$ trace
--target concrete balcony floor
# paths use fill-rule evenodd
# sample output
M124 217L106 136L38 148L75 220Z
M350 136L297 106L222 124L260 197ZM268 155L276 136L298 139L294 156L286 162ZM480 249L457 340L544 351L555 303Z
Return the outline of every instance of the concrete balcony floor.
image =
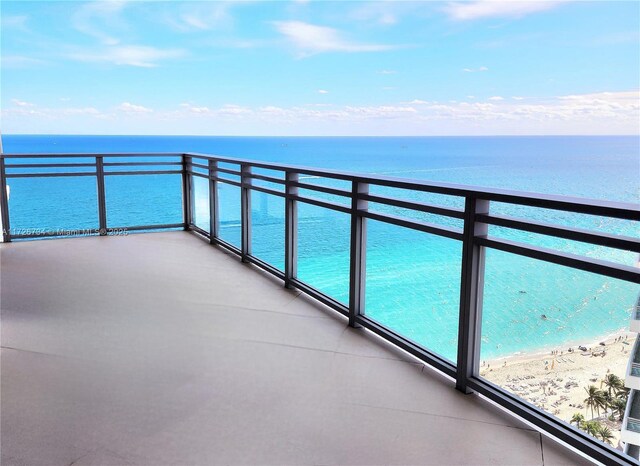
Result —
M3 465L63 465L354 464L493 464L526 465L587 464L586 460L561 446L476 395L463 395L454 389L454 383L364 331L348 328L344 319L226 253L183 231L102 238L95 237L14 243L1 246L2 351L1 356L1 449Z

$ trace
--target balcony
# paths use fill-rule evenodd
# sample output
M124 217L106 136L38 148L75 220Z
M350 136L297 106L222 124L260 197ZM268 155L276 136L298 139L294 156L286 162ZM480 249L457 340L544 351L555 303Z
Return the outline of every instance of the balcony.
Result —
M627 369L627 375L625 379L625 387L635 390L640 390L640 339L636 339L629 362Z
M351 329L335 312L283 287L273 279L183 231L104 238L94 237L2 245L2 464L184 464L480 464L542 464L583 464L587 463L477 396L466 396L453 389L453 382L364 330Z
M637 268L500 237L505 228L639 253L638 239L489 212L490 202L625 220L640 221L640 209L632 205L360 175L195 154L33 155L0 156L0 193L10 179L84 179L85 190L57 207L74 228L61 228L48 224L27 228L19 221L40 219L3 197L0 207L5 234L2 255L3 454L8 462L77 464L88 463L327 463L471 463L540 464L543 452L545 464L581 462L581 458L557 447L530 426L603 463L634 464L632 459L480 376L480 346L485 250L495 250L635 284L640 282ZM368 312L365 297L368 227L384 225L456 242L460 259L459 288L454 290L453 334L456 348L435 348ZM336 273L338 286L309 282L299 222L303 206L339 213L341 221L331 218L329 230L309 229L311 242L327 233L346 247L336 259L347 264ZM252 197L259 192L282 202L281 243L275 251L260 243L263 225L253 221ZM132 180L148 177L154 182L170 176L173 184L162 185L161 210L139 208L145 193ZM456 198L456 203L429 203L415 193ZM122 206L135 208L137 224L123 223ZM384 230L371 229L368 237L384 242ZM233 187L238 197L224 199L223 185ZM55 237L83 236L52 241L14 241ZM168 230L161 233L130 235L151 230ZM208 203L199 206L203 187ZM330 181L315 185L309 177Z
M621 440L629 444L640 445L640 399L639 392L635 390L632 390L629 395L629 399L623 422L621 434Z
M639 446L628 443L625 446L625 454L626 454L637 460L640 460L640 448Z
M632 312L630 324L630 331L640 333L640 293L638 299L632 309Z

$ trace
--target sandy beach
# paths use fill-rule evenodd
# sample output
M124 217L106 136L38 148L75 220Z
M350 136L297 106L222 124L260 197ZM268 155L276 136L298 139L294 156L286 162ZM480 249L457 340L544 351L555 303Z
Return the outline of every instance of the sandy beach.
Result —
M485 361L481 363L480 374L485 378L568 422L574 414L579 412L587 419L591 419L591 412L585 408L586 387L593 384L599 389L607 389L602 380L608 373L612 373L624 380L629 359L637 334L623 331L583 346L588 348L587 352L579 350L577 345L567 346L543 353L520 355ZM610 426L616 435L615 446L619 437L619 426L611 422ZM570 347L573 352L567 352Z

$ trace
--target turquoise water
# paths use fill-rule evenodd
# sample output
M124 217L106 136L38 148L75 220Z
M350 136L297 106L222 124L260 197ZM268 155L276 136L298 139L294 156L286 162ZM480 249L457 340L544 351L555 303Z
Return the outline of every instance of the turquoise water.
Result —
M436 138L270 138L66 136L4 136L5 152L196 152L446 182L638 203L640 170L640 143L637 137L496 137ZM484 296L482 358L488 358L549 347L563 347L567 342L589 341L628 326L630 311L639 290L635 285L489 249L487 254ZM449 359L456 358L461 246L459 242L375 221L368 221L366 314ZM95 179L75 178L10 179L12 229L44 228L48 229L97 227ZM298 277L342 302L348 301L349 245L349 216L303 204L299 206ZM147 177L106 177L108 225L124 226L181 222L180 178L176 174ZM253 254L281 269L284 265L284 205L282 199L257 192L252 195ZM542 209L522 208L494 203L491 211L636 237L639 227L631 222L608 220L594 216L567 214ZM634 264L635 254L493 227L490 234L626 264ZM240 246L239 188L220 184L221 238ZM373 192L461 208L463 200L459 198L374 187ZM206 181L195 178L195 222L208 230L208 187ZM373 209L451 226L460 226L459 221L372 204ZM345 188L341 182L309 177L304 181ZM347 204L345 199L316 193L312 195Z

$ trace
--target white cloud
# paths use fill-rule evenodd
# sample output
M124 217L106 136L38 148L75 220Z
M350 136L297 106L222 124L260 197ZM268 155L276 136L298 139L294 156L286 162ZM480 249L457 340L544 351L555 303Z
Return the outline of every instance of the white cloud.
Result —
M566 109L567 113L574 115L600 115L614 118L622 114L629 114L636 113L636 125L640 118L640 91L617 92L606 92L561 96L558 99Z
M484 66L482 66L478 68L464 68L462 71L470 73L480 72L484 72L488 71L488 68Z
M493 96L488 98L489 101L500 101L504 100L504 98L500 96Z
M140 105L136 105L129 102L124 102L118 106L116 110L129 114L144 114L151 113L154 111L151 109Z
M317 92L320 94L327 94L330 92L328 91L323 89L319 89Z
M70 52L66 53L67 58L84 62L107 63L139 67L156 67L161 60L180 57L186 53L182 50L174 48L164 49L150 46L125 44L117 34L129 33L133 29L125 20L121 13L132 0L101 0L83 3L71 17L71 23L75 29L98 40L101 45L95 46L69 47Z
M97 39L105 45L115 45L121 41L112 35L104 31L104 29L121 28L121 22L118 16L128 2L123 0L109 0L107 1L94 1L83 4L80 7L71 17L71 21L75 29Z
M103 115L97 108L91 107L82 107L80 108L65 108L60 110L61 114L70 116L77 115L90 115L98 117Z
M36 117L43 118L49 121L80 115L99 117L103 114L99 110L93 107L71 107L53 108L41 107L34 103L28 102L18 99L11 99L12 107L2 109L2 115L12 117L9 121L15 118L23 117L29 120Z
M125 134L156 134L161 130L171 134L244 134L400 135L404 134L429 135L445 134L458 135L489 134L638 134L640 115L640 90L567 95L542 99L529 97L524 101L509 99L486 101L460 101L438 102L415 99L410 102L373 106L306 105L289 107L274 105L251 107L229 104L217 107L186 103L172 109L152 109L126 101L105 111L91 107L46 108L15 98L1 112L7 132L32 132L38 124L50 131L61 131L69 127L89 128L88 133L119 132Z
M213 118L224 117L238 117L245 116L254 112L250 108L232 104L227 104L217 108L212 108L205 106L200 106L189 103L180 104L181 111L175 112L170 111L163 114L162 117L173 119L183 119L195 115L199 117Z
M241 2L218 1L212 2L187 2L179 5L178 14L173 7L165 13L161 20L174 30L181 32L191 32L206 31L215 29L228 28L233 25L233 19L229 10L235 5L241 4Z
M529 14L552 9L565 2L567 0L554 1L556 0L534 1L521 1L515 0L509 1L479 0L478 1L452 2L447 5L444 10L451 19L460 21L473 20L487 18L520 18Z
M491 103L485 102L446 104L435 103L425 108L421 116L428 119L439 119L446 118L463 121L509 121L522 123L533 122L549 124L556 122L564 122L567 126L590 125L594 134L621 133L618 129L621 125L625 125L627 133L638 133L637 123L640 118L640 91L625 91L561 96L556 98L527 103L505 101L504 99L494 99ZM557 134L557 130L552 130L551 134ZM607 131L608 127L616 129Z
M381 70L376 73L383 75L390 75L395 74L398 72L394 70Z
M212 112L211 111L208 107L204 106L196 106L186 103L179 105L186 110L192 113L199 114L209 114Z
M370 3L365 3L351 12L350 17L358 21L363 21L376 23L382 25L395 25L398 21L396 12L391 4L386 2L368 2Z
M512 99L518 101L524 100L524 97L518 96L512 96Z
M391 118L409 114L416 114L417 110L410 106L398 106L389 105L385 106L364 106L358 107L348 106L344 109L351 114L357 116L371 118L369 117L380 118Z
M395 15L394 15L390 13L385 13L381 14L378 20L379 24L391 25L395 24L399 21L398 20Z
M27 107L33 107L36 105L35 104L24 101L17 99L12 99L11 101L15 106L24 108Z
M386 27L399 24L403 17L421 15L425 12L424 2L402 1L355 1L351 4L357 5L348 15L349 19L366 23L368 27L369 25Z
M148 46L131 45L127 46L110 46L97 49L82 50L68 54L68 57L74 60L85 62L106 63L129 66L142 67L157 67L159 61L181 57L185 55L184 51L180 49L161 49Z
M397 47L379 44L364 44L352 42L347 39L337 30L329 27L319 26L299 21L281 21L273 23L276 28L289 42L298 52L301 57L326 52L374 52L390 50Z
M180 18L188 28L193 29L193 28L202 30L206 30L211 28L212 26L202 18L198 16L189 14L184 14L180 16Z
M235 116L245 115L253 113L250 108L232 104L227 104L217 110L214 112L218 115Z

